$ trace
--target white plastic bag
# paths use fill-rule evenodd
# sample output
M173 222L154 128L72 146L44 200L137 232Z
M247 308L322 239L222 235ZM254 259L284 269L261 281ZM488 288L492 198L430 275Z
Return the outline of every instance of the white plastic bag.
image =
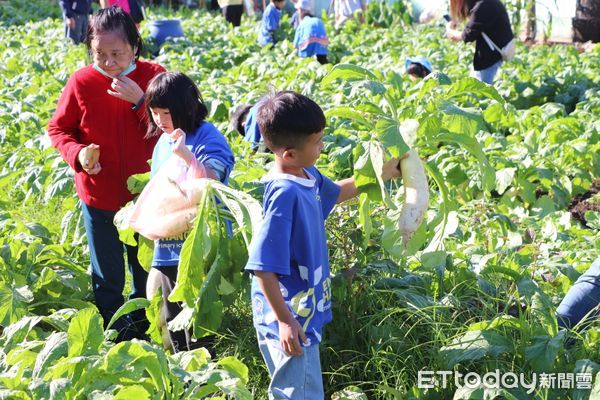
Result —
M197 212L197 205L201 195L203 186L198 184L199 179L207 176L205 167L196 161L188 168L184 161L176 155L172 155L161 167L146 186L135 203L129 217L129 226L145 237L152 240L176 236L181 234L191 229Z

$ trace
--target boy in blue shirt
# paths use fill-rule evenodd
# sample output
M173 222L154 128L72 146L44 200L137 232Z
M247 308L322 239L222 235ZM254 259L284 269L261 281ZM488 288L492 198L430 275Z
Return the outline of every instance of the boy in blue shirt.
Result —
M263 14L259 33L258 42L262 47L275 43L274 37L274 33L279 27L281 16L281 11L285 4L285 0L272 0L266 8Z
M335 205L358 195L353 177L335 183L320 173L314 165L323 147L324 113L316 103L303 95L288 90L268 95L260 104L257 111L258 123L266 145L275 155L274 168L263 177L265 188L263 203L263 222L259 231L253 238L249 250L249 259L245 269L254 275L251 292L254 325L257 331L259 347L270 373L269 397L280 399L324 399L319 353L323 326L332 320L330 274L324 222ZM385 163L382 178L386 180L400 175L397 158Z

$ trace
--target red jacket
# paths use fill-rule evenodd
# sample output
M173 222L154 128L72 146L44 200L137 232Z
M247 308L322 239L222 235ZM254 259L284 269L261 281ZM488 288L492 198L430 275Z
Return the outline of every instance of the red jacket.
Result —
M137 111L131 110L132 104L108 94L112 80L101 74L90 65L77 71L70 77L62 94L48 128L48 133L52 143L60 152L63 158L75 172L75 184L78 195L85 204L102 210L116 211L134 197L128 190L126 182L130 175L150 171L148 161L158 138L144 139L147 126L146 106L141 106ZM99 145L101 171L96 175L89 175L83 171L77 159L80 150L92 143ZM135 81L145 92L150 80L159 73L166 70L160 65L144 61L137 61L135 70L126 76Z

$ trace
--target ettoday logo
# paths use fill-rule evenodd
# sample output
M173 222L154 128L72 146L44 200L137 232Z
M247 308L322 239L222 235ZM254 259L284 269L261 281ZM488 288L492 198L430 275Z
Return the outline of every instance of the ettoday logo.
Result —
M591 390L592 386L592 373L533 373L526 377L524 373L504 372L496 369L482 375L479 373L473 372L463 373L455 371L419 371L418 376L417 387L424 389L430 389L438 387L447 388L452 382L458 388L465 387L471 389L482 387L489 389L509 389L524 388L528 394L533 393L536 388L558 389L586 389Z

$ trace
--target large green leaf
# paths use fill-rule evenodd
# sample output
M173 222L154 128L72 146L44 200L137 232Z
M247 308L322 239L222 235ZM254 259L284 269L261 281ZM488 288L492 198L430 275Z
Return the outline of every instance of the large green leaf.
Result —
M460 337L452 341L450 345L440 347L440 354L445 361L447 367L452 368L458 364L479 360L486 356L497 357L501 354L513 351L513 345L511 340L496 332L492 331L486 331L477 330L473 331L469 331Z
M364 193L369 196L370 199L374 201L382 201L381 192L375 170L370 155L370 143L366 143L365 147L358 157L354 167L354 174L355 184L360 193ZM361 151L357 146L355 153Z
M68 343L69 349L68 353L69 357L98 354L101 345L104 340L104 333L102 323L102 318L96 309L86 308L78 312L72 319L69 325L68 332Z
M127 180L127 186L129 191L133 194L137 194L142 192L145 186L150 180L150 172L146 173L131 175Z
M152 266L153 257L154 255L154 241L148 239L141 235L137 235L136 239L138 244L138 260L141 266L148 272Z
M4 329L2 336L0 340L1 347L4 352L8 352L15 347L20 346L33 329L44 318L36 316L27 316L10 325Z
M535 323L535 330L536 332L545 334L551 337L556 337L558 333L558 326L555 314L555 309L549 296L542 291L538 291L531 297L531 313Z
M161 398L167 399L171 398L170 379L170 372L166 355L161 351L144 342L135 340L122 342L116 345L109 350L105 356L102 368L106 375L105 379L109 379L116 383L122 383L131 384L137 382L149 391L153 393L159 393ZM121 371L127 371L127 374L122 374Z
M565 331L560 331L555 337L545 336L535 336L531 345L527 346L525 349L525 358L529 363L534 371L541 372L550 372L554 371L557 364L556 359L563 348L564 344Z
M372 127L372 124L363 113L353 108L347 107L336 107L331 109L327 110L326 115L327 118L336 117L347 119L358 123L362 125L366 128Z
M492 85L488 85L481 81L473 77L467 77L453 83L447 92L448 98L467 95L470 96L477 96L486 97L495 100L500 103L505 103L504 99Z
M204 190L199 201L198 210L194 227L186 239L182 247L179 264L177 281L175 286L169 297L169 301L184 301L188 306L193 307L199 296L199 283L204 280L208 269L212 264L216 256L218 243L220 235L212 233L216 229L213 221L211 224L210 211L210 204L214 201L211 196L210 190ZM217 243L212 242L216 239Z
M140 309L144 309L150 305L150 300L143 298L132 298L125 302L113 315L106 328L106 329L110 329L110 328L119 318L132 312Z
M487 130L487 127L480 113L473 110L467 109L446 101L441 101L436 105L439 111L437 115L430 117L433 118L442 118L442 127L451 132L462 134L473 137L481 130Z
M598 379L600 376L600 365L588 359L580 359L575 364L574 372L576 375L576 379L581 380L576 384L576 388L573 392L573 400L585 400L598 398L596 396L600 396L600 384Z
M149 327L147 333L152 341L162 345L163 341L162 331L160 325L161 315L163 315L162 300L162 290L163 289L159 288L150 302L149 306L146 307L146 316L149 322Z
M410 150L403 138L398 121L388 118L382 118L377 121L375 128L379 140L385 149L390 153L392 157L399 159Z
M28 308L28 304L33 301L33 295L27 286L16 287L8 285L7 283L0 281L0 325L5 327L12 323L14 323L27 314Z
M150 392L142 386L138 385L133 385L131 386L127 386L119 390L113 398L113 400L128 400L132 399L141 400L149 400L152 398Z
M323 78L321 82L321 87L326 87L333 83L336 79L351 80L377 80L377 77L370 71L364 68L351 64L336 64L331 70L328 75Z
M464 148L476 158L479 162L478 166L482 174L482 180L485 188L490 191L496 188L496 177L495 170L491 165L483 150L482 146L476 139L460 133L442 132L437 135L437 140L455 143L458 144Z

